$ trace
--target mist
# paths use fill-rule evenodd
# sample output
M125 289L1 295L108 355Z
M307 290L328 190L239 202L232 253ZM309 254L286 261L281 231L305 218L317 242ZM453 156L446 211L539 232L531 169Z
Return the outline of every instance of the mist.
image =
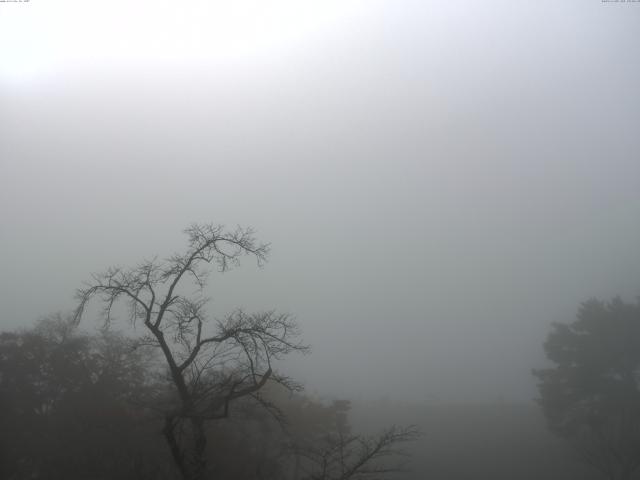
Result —
M68 1L46 4L33 0L27 3L0 3L0 277L1 331L25 328L52 312L73 310L75 292L90 275L112 265L133 266L143 259L164 258L185 248L183 230L195 222L254 227L257 238L272 245L268 263L260 269L250 260L230 272L212 275L206 293L212 299L207 311L217 318L240 307L247 311L271 309L294 314L313 353L288 359L279 366L318 397L411 404L532 404L538 395L531 369L547 366L543 344L553 322L571 322L580 303L592 297L634 300L640 291L640 172L639 3L594 1L482 2L383 1L305 2L155 2L84 4ZM87 327L99 326L99 319L87 319ZM124 315L117 328L129 329Z

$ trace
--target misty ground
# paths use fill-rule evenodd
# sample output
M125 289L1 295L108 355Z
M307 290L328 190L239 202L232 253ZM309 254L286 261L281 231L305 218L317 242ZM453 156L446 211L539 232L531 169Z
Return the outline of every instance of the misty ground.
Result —
M431 479L453 480L480 479L564 480L579 479L588 480L602 478L594 471L579 462L573 451L563 442L554 437L546 430L543 417L536 404L482 404L426 405L396 404L388 400L368 403L354 404L352 416L355 429L374 431L385 426L384 422L391 418L400 423L416 423L423 433L422 438L405 449L412 455L408 462L408 473L397 476L406 480Z

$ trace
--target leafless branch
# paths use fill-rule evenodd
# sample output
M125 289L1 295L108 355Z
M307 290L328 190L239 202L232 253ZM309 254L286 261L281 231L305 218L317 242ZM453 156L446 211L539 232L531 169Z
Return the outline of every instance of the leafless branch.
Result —
M366 479L382 478L381 475L405 471L406 465L400 459L408 455L399 447L404 443L416 440L421 434L415 426L405 427L397 427L393 426L377 436L369 437L358 435L350 435L340 432L327 438L324 445L300 450L296 453L302 456L306 461L304 480L329 480Z
M80 322L89 301L95 298L102 303L105 328L112 322L114 306L121 302L128 308L130 322L142 321L146 331L140 340L140 345L153 345L162 351L171 381L177 394L178 406L166 413L164 433L177 465L184 474L196 477L192 465L200 465L206 441L202 422L228 416L231 404L242 398L253 398L260 401L258 394L269 380L294 389L299 387L288 378L274 373L272 362L292 352L307 352L310 348L298 341L300 331L292 316L271 311L249 314L237 309L221 321L211 322L205 309L208 299L200 294L185 296L189 284L196 286L200 293L205 287L212 264L222 273L239 264L242 257L252 256L261 267L268 257L269 245L257 242L252 229L239 227L229 232L219 225L208 224L202 225L195 224L186 229L188 244L185 253L177 253L162 261L155 257L129 269L112 268L94 276L77 293L78 305L74 315L74 323ZM186 447L181 441L181 432L192 431L194 448Z

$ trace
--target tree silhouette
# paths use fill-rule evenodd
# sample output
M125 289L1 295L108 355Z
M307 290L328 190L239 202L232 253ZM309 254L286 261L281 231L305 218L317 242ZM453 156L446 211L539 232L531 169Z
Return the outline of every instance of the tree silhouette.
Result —
M201 480L206 474L206 422L227 417L233 403L248 396L260 402L260 391L268 381L279 383L290 389L300 388L293 380L274 372L271 362L293 352L306 352L309 348L298 341L299 332L295 321L288 315L271 311L249 314L238 310L217 321L211 321L205 310L208 299L203 295L209 272L208 266L214 264L221 273L238 264L243 256L253 256L260 266L267 259L269 245L257 243L252 230L240 228L230 232L218 225L193 225L184 232L189 236L186 252L174 255L163 261L154 258L129 269L112 268L96 276L77 294L79 302L74 318L79 321L89 300L97 296L102 302L105 323L111 322L113 306L121 299L128 305L131 323L141 322L147 331L141 343L157 346L162 352L177 398L176 404L166 409L163 433L179 470L186 480ZM194 286L198 287L196 294L188 294Z
M157 458L168 453L162 442L155 441L152 432L158 428L153 419L139 405L147 403L155 381L149 368L153 360L151 353L141 349L133 349L131 340L114 332L104 332L91 336L79 333L67 317L53 316L39 322L33 330L0 333L0 478L14 479L41 478L53 479L120 478L124 479L165 478L173 471L171 463Z
M175 465L185 480L199 480L216 476L229 478L233 470L244 478L253 478L246 469L229 469L217 454L207 449L208 440L213 439L221 445L234 439L247 446L246 450L227 454L239 458L252 458L255 478L333 479L368 478L399 469L397 465L385 466L377 461L398 452L392 448L395 444L416 438L416 429L389 429L378 437L364 437L348 433L346 418L347 405L339 402L332 406L328 417L337 421L321 437L317 426L298 436L283 428L284 436L267 432L263 415L267 413L282 428L285 422L285 413L265 392L274 385L290 392L301 389L299 384L274 370L273 362L295 352L307 353L310 348L299 341L299 328L291 316L270 311L249 314L237 309L220 320L213 320L206 312L207 298L204 291L212 265L222 273L239 264L243 257L253 257L260 267L268 257L269 245L256 242L253 230L239 227L233 232L212 224L194 225L184 231L188 237L187 249L164 260L155 257L130 268L111 268L94 276L77 293L78 305L74 315L75 324L79 323L89 302L95 297L102 303L104 326L111 325L113 308L121 301L128 309L128 318L133 325L142 324L146 333L136 343L160 349L171 389L159 393L153 407L162 412L164 425L162 431ZM232 406L242 415L250 411L263 430L248 437L227 432ZM262 454L256 454L255 448L262 448ZM241 428L250 428L250 423L245 423ZM214 423L222 428L212 429Z
M583 460L612 480L629 478L640 466L640 303L627 304L618 298L606 303L593 299L581 305L575 321L570 324L555 323L544 345L547 358L555 364L552 368L540 369L533 372L539 381L539 401L551 430L571 442Z

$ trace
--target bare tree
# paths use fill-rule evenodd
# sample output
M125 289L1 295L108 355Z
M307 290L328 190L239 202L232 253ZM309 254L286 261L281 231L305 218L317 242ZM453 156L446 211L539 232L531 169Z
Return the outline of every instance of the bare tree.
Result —
M398 447L404 443L414 441L421 435L417 427L398 427L394 426L384 431L379 435L370 437L340 432L325 439L324 445L313 448L308 448L298 453L305 459L304 465L298 465L298 476L305 480L360 480L385 478L392 474L405 471L405 463L396 459L408 456L406 452ZM396 458L395 462L390 463L389 458Z
M206 474L206 422L227 417L234 401L253 397L260 402L260 390L269 382L277 382L292 390L298 387L293 381L274 372L272 362L292 352L306 352L309 348L298 341L299 332L296 322L288 314L278 314L272 311L250 314L238 310L219 320L211 321L205 310L208 300L203 293L212 264L222 273L239 264L242 257L251 256L261 266L267 258L269 245L257 243L251 229L238 228L234 231L227 231L221 226L207 225L193 225L184 232L188 235L188 247L185 253L175 254L165 260L151 259L129 269L113 268L96 275L77 292L78 304L74 319L79 323L88 302L95 297L102 301L105 325L111 323L113 307L122 300L128 308L129 320L134 324L143 323L145 333L140 342L157 346L162 352L177 401L174 405L165 409L163 433L177 467L185 480L202 480ZM196 293L190 293L196 285Z

